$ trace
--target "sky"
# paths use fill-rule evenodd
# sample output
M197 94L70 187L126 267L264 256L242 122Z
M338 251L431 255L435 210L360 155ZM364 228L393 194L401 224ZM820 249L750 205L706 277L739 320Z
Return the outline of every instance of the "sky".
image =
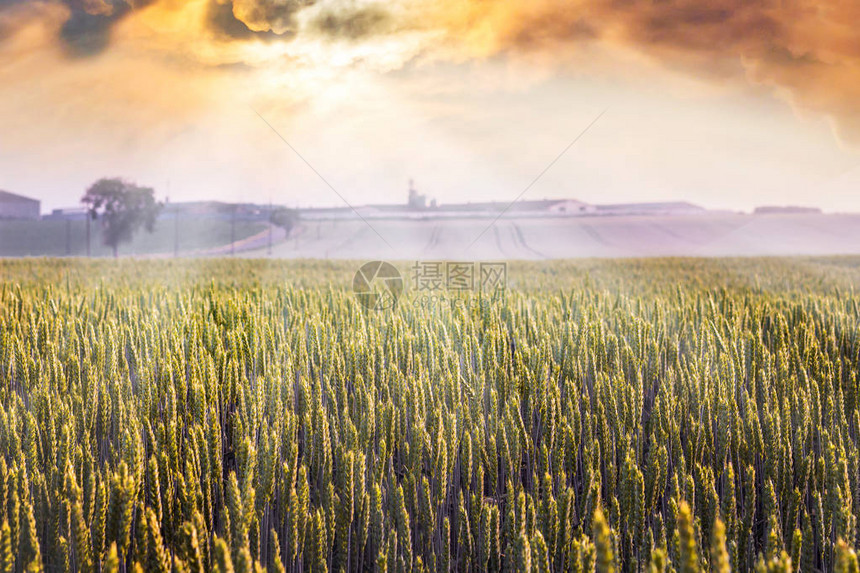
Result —
M851 0L541 0L514 2L506 0L0 0L0 188L43 200L43 211L76 205L88 186L101 177L120 177L155 188L158 197L179 201L208 199L310 206L354 205L404 201L409 182L441 203L493 200L533 199L570 197L593 203L686 200L714 209L749 210L759 205L808 205L834 212L860 212L860 31L860 4Z

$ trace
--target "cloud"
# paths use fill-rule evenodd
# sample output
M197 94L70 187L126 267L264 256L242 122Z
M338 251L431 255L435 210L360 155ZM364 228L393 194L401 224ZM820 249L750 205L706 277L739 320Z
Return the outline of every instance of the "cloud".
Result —
M278 2L254 0L209 0L208 13L208 21L214 31L220 36L238 40L260 39L265 40L287 40L293 38L297 31L296 15L303 8L313 4L313 0L282 0Z
M62 26L60 36L65 46L71 55L78 56L87 56L99 53L106 49L110 40L110 29L116 17L113 12L104 13L100 12L92 13L82 9L73 9L69 18ZM125 10L117 10L116 14L124 14Z
M305 7L315 4L315 0L232 0L233 10L236 17L247 25L251 30L259 32L271 31L277 34L282 34L296 31L295 17L298 11Z
M264 67L268 56L279 67L295 42L385 43L387 50L398 50L392 38L404 37L403 50L414 54L414 34L425 34L424 54L458 61L508 55L539 55L539 62L569 70L580 48L597 45L624 50L693 76L717 83L740 82L767 87L791 102L802 113L827 114L842 137L860 144L860 36L855 27L860 18L860 3L837 0L536 0L525 2L503 0L390 0L384 4L370 0L89 0L0 0L0 38L13 36L28 20L45 13L64 14L55 36L68 57L83 59L101 54L115 46L121 23L158 8L158 14L180 13L191 31L184 38L173 22L162 30L158 21L146 20L148 31L135 49L144 55L153 45L160 55L173 51L197 57L204 65L229 69L244 65ZM283 49L260 50L258 44L283 45ZM306 46L293 50L303 59Z
M157 0L65 0L52 2L41 0L0 0L0 39L11 36L19 26L25 23L36 14L44 14L48 11L60 9L65 11L66 15L64 22L58 31L58 38L67 54L72 57L85 57L100 53L107 48L110 43L111 30L114 24L136 9L145 7Z
M536 0L525 3L488 0L449 0L428 4L428 13L467 51L475 57L504 53L542 53L561 65L579 45L598 43L633 51L662 64L711 81L740 81L769 86L803 112L824 113L832 118L841 136L860 144L860 35L855 27L860 18L860 3L840 0L578 0Z
M273 39L277 36L268 31L264 32L252 30L246 23L236 17L232 3L228 2L220 2L216 0L210 0L207 10L207 20L209 25L220 39L245 40L254 38L267 39Z
M344 8L340 7L336 8L328 7L315 16L310 22L311 30L329 38L338 39L358 40L366 37L393 32L395 24L387 11L381 5L370 5L362 7L356 7L352 6Z

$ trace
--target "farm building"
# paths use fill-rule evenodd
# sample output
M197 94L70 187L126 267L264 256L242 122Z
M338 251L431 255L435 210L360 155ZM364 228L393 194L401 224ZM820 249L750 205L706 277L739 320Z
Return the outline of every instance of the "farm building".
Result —
M53 209L50 213L43 216L42 220L87 220L88 212L85 207L72 207L70 208L61 208Z
M514 215L569 215L586 214L593 211L592 207L580 201L569 199L543 199L541 200L519 200L512 203L498 202L483 202L440 205L436 210L440 212L451 212L467 214L487 214L508 213Z
M0 190L0 219L30 219L35 220L40 218L40 201L5 191Z
M785 215L798 214L813 215L822 214L822 209L814 207L790 206L761 206L755 208L754 213L756 215Z
M612 215L629 216L633 215L648 216L658 216L697 215L706 213L707 210L697 205L686 202L680 201L678 202L663 202L631 203L596 205L594 207L594 212L598 215Z

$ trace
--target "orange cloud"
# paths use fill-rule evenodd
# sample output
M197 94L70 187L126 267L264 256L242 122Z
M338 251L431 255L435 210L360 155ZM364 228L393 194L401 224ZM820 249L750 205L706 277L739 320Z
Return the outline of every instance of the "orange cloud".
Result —
M409 36L409 49L403 48L403 62L414 55L414 34L425 34L423 52L458 60L508 54L540 54L541 60L567 67L578 47L598 44L627 50L698 77L720 81L742 81L771 87L801 110L830 116L842 137L860 144L860 31L860 3L840 0L537 0L522 3L505 0L393 0L383 3L364 0L57 0L0 0L0 39L13 36L35 18L48 18L56 24L56 38L70 57L94 56L115 49L183 59L187 66L282 66L291 58L303 65L326 65L306 57L308 43L333 42L352 44ZM398 51L397 42L385 44L388 51ZM392 55L386 54L386 68L391 69Z
M860 19L860 3L837 0L573 0L539 0L522 4L490 0L447 1L429 8L436 21L475 56L509 52L545 53L561 63L578 44L601 43L636 51L656 61L705 78L742 80L774 87L777 92L790 100L797 108L830 115L842 136L860 144L860 34L855 26Z

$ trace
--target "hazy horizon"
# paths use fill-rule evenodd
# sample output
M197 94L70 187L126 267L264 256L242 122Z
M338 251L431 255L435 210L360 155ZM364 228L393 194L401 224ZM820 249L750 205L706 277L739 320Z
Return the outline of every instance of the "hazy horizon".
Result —
M338 206L344 203L256 114L261 114L351 205L402 202L410 178L420 191L442 203L514 199L604 109L606 113L522 198L573 198L589 203L688 201L707 208L749 211L760 205L815 206L830 212L860 212L860 76L860 52L850 28L857 9L832 0L768 9L734 0L631 2L621 8L605 0L580 0L575 7L553 0L522 6L477 2L428 2L424 0L279 2L260 0L41 1L1 0L0 11L0 189L41 199L44 211L73 205L97 178L119 176L155 188L159 199L241 201L299 206Z

